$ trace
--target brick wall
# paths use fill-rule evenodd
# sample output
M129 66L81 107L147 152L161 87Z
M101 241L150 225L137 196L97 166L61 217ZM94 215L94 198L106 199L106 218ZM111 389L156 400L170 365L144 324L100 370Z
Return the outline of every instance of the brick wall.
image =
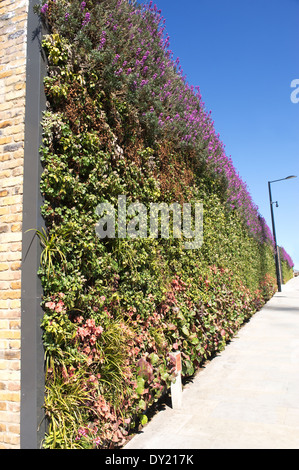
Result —
M28 8L28 0L0 0L0 449L20 447L20 374L21 308L21 265L23 169L26 67L27 12Z

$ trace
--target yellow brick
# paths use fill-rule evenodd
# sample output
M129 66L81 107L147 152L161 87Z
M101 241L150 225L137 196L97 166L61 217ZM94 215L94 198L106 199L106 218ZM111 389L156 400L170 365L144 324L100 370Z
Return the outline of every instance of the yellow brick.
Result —
M9 349L18 350L22 349L21 348L21 340L19 339L9 340L9 346L8 344Z
M20 395L20 393L18 392L4 391L0 391L0 401L19 401Z
M5 330L9 329L9 321L7 320L0 320L0 330ZM0 380L4 380L3 379L3 378L1 379L1 372L0 375Z
M9 196L2 199L1 203L3 206L8 205L13 205L18 204L22 202L22 196L16 195L12 196Z
M3 215L8 214L9 212L9 207L0 207L0 216Z
M20 113L22 114L17 114L14 116L13 117L13 124L16 125L22 123L23 125L25 121L24 114L25 113Z
M11 270L15 271L20 269L21 267L21 263L20 261L16 261L12 263L11 264L10 266Z
M2 351L7 351L9 346L8 345L8 341L6 340L1 340L0 338L0 349L4 350Z
M13 158L16 159L18 165L23 165L24 153L24 145L21 145L19 149L13 152Z
M5 126L7 127L0 128L0 133L2 137L11 136L11 126Z
M7 271L1 272L0 270L0 281L8 281L19 280L21 276L21 272L20 270L18 271ZM1 306L1 303L0 304L0 308L9 308L6 306ZM1 302L6 302L7 301L3 301Z
M5 171L0 171L0 180L3 178L7 178L9 177L11 173L10 170L3 170Z
M21 321L20 319L18 320L10 320L9 323L9 328L12 329L20 329L21 327Z
M21 306L21 301L19 300L12 300L10 303L10 308L14 309L22 307Z
M18 251L14 252L10 252L2 253L0 255L0 260L6 262L13 261L13 262L17 261L21 261L21 252L17 252Z
M1 0L1 4L0 13L4 14L5 13L9 11L13 11L13 4L11 0Z
M10 249L12 252L16 252L17 251L21 252L22 248L22 243L14 243L10 245Z
M20 356L20 351L9 351L10 358L9 361L9 369L12 370L20 370L20 360L19 362ZM13 354L10 353L14 353L14 357ZM7 351L6 355L8 353Z
M20 82L16 83L15 88L17 90L25 90L26 86L25 80L24 82L18 81Z
M7 429L6 424L2 423L0 423L0 433L2 433L6 432Z
M0 292L0 299L4 299L2 300L9 299L20 299L21 297L21 291L17 290L11 291L6 291L8 290Z
M2 169L10 169L12 170L16 168L20 165L20 161L24 161L19 158L14 158L14 156L15 152L11 152L11 154L9 154L9 159L5 161L4 162L2 165ZM23 149L18 149L21 150L23 154Z
M22 228L22 224L20 223L18 224L13 224L11 227L11 232L21 232Z
M10 104L12 103L6 102L2 103L0 103L0 111L5 111L11 108L12 105Z
M14 89L14 85L12 84L8 86L5 86L3 90L4 92L4 98L6 98L7 94L13 91Z
M27 19L27 14L25 13L24 15L23 9L18 16L17 14L15 21L17 25L19 22L19 27L22 28L24 28L24 23ZM20 37L21 38L17 38L19 39L17 40L24 39Z
M21 281L13 281L12 283L11 281L10 287L13 289L20 289L21 287Z
M0 330L0 338L3 339L20 339L20 330Z
M12 213L22 213L23 208L22 204L17 204L10 207L11 214Z
M22 214L18 213L16 214L5 214L1 216L1 222L4 223L8 223L21 222L22 220Z
M2 439L3 443L5 443L10 446L18 446L20 441L20 439L19 435L17 435L10 433L3 433ZM14 400L17 401L19 400Z
M19 391L20 389L20 382L17 380L12 380L10 381L9 381L7 385L7 389L11 391Z
M2 162L10 160L11 156L9 153L5 153L1 155L0 156L0 163L2 160Z
M19 76L21 75L24 76L25 69L24 65L23 67L18 67L13 69L12 72L14 75Z
M0 380L3 381L19 381L20 377L20 373L17 371L13 370L9 370L6 368L2 368L4 369L0 370Z
M0 271L5 271L9 269L9 265L6 263L0 263Z
M14 134L14 142L17 142L24 141L24 132L23 131L16 134Z
M13 137L6 136L5 137L1 137L0 140L0 145L3 145L11 143L13 139L11 138Z
M23 66L22 69L23 72L23 67L25 67L25 62L26 64L25 56L24 58L13 60L10 61L9 64L10 69L19 68L22 66Z
M22 79L20 75L21 74L17 75L14 72L14 74L4 79L5 86L8 86L12 84L14 85L15 84L22 81L25 81L25 74Z
M12 171L13 176L23 176L23 166L17 166L19 167L15 167ZM21 181L23 185L23 180L21 177Z
M12 70L8 70L6 71L0 72L0 79L7 78L5 77L10 77L13 73L13 71Z
M22 132L24 132L24 126L23 124L19 124L19 125L12 126L10 129L10 130L12 134L16 134Z
M8 430L9 432L14 434L16 435L20 433L20 426L18 425L10 425L9 423L8 428Z
M10 120L6 120L1 122L0 123L0 129L2 129L10 126L14 123Z
M10 402L7 407L8 411L9 411L15 414L16 413L20 412L20 403L14 403ZM14 420L13 422L19 422L18 420Z
M15 176L13 177L4 179L2 183L2 187L5 188L12 186L21 185L22 185L23 181L23 177L21 176ZM0 194L1 196L1 192Z
M10 288L10 287L12 288L9 283L9 282L2 281L1 283L0 281L0 290L5 290Z

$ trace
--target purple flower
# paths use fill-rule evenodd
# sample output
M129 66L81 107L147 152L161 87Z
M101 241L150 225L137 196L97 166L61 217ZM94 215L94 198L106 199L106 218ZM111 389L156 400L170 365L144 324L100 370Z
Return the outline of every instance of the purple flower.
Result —
M102 31L102 34L100 44L98 49L101 50L104 46L106 42L106 31Z
M83 26L87 25L90 21L90 14L88 11L85 15L84 21L82 22L82 26Z
M116 54L113 60L112 65L113 65L119 60L120 56L119 54Z
M84 10L86 6L86 2L84 0L81 4L81 10L83 11Z
M48 5L46 2L41 8L41 12L42 14L46 14L46 13L48 9Z

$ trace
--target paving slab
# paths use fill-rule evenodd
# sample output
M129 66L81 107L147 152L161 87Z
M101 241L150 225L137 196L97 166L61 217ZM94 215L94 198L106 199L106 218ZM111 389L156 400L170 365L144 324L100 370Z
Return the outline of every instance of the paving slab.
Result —
M282 286L282 292L277 292L270 301L245 324L224 350L206 364L184 388L182 398L182 408L176 410L167 405L150 420L148 424L125 445L125 449L299 449L299 276L290 280L287 284Z

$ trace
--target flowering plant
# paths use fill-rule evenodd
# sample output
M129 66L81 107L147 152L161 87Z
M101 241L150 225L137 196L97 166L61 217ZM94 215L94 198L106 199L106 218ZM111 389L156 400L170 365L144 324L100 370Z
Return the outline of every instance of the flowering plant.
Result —
M245 321L270 298L275 289L272 235L225 151L203 102L200 91L187 83L178 60L173 58L161 11L151 2L143 6L128 0L78 1L68 0L49 0L37 9L49 31L42 43L48 62L48 72L44 81L48 104L42 123L43 131L41 191L44 197L42 211L50 244L51 261L42 264L39 272L44 290L43 304L45 312L42 323L48 368L45 407L50 424L45 447L115 447L123 445L127 434L146 422L148 409L156 403L169 388L174 376L171 352L182 351L183 378L190 376L208 358L219 351ZM100 201L115 204L120 194L126 194L130 201L170 203L204 201L204 244L199 250L184 250L182 239L98 239L95 234L97 219L96 208ZM70 403L76 412L69 414Z

